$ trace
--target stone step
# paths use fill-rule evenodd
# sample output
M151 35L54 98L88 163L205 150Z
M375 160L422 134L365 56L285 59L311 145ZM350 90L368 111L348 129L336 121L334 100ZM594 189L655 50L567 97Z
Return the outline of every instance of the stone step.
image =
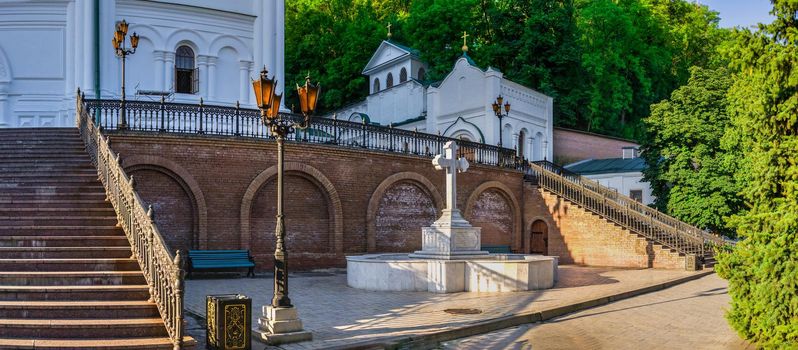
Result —
M161 317L155 303L144 301L0 301L0 319L17 318L27 318L42 319L46 318L55 319L67 318L72 319L89 319L98 318L102 319L133 318L152 318Z
M90 161L89 154L85 153L67 154L26 154L4 153L0 153L0 162L6 161L13 162L46 162L50 161L55 162Z
M88 246L112 246L116 247L125 246L130 246L127 237L123 235L109 236L6 236L0 235L0 247L65 247Z
M13 188L46 187L58 187L62 186L77 187L86 187L103 188L102 183L98 180L97 175L92 175L90 176L82 176L53 178L46 178L42 177L38 178L17 179L0 177L0 189Z
M149 297L149 287L145 285L98 286L93 284L92 286L0 286L0 301L66 301L70 300L77 301L81 300L86 301L119 301L124 300L128 301L133 300L146 301Z
M137 260L128 258L115 258L105 259L100 258L96 259L0 259L0 271L38 271L42 272L47 271L139 271L140 267Z
M106 226L115 225L118 221L116 215L100 216L73 216L66 213L57 216L0 216L0 226L58 226L81 225L90 226L94 225L101 226Z
M86 151L82 142L76 142L71 144L57 143L28 144L24 143L4 143L0 146L0 150L7 151L6 153L17 153L40 154L56 154L60 155L69 154L80 154L85 155Z
M23 199L19 200L15 199L0 199L0 210L11 208L38 208L43 210L58 209L73 209L77 210L84 209L109 209L113 210L112 204L101 199L89 200L61 200L57 199L53 200L31 200Z
M99 183L87 183L82 185L72 186L48 186L38 185L12 186L5 184L0 184L0 198L6 198L20 194L77 194L89 192L90 193L105 193L104 187Z
M51 259L74 258L128 258L132 255L130 247L100 247L94 246L92 247L0 247L0 257L8 259Z
M0 337L51 338L83 338L87 337L102 338L158 337L167 336L166 329L161 318L152 318L94 319L0 319Z
M0 192L0 201L34 200L35 201L61 201L84 200L97 200L104 201L106 197L105 191L85 192L56 192L53 190L43 189L38 192L16 193L10 193Z
M20 181L43 180L70 179L91 179L97 181L98 175L94 169L88 168L83 169L63 171L41 171L19 170L7 170L9 171L0 170L0 180L7 181Z
M90 161L84 161L61 162L37 162L9 161L0 163L0 171L20 171L55 172L76 169L90 169L96 171L93 165Z
M98 208L28 208L19 207L15 208L0 208L0 217L48 217L71 216L92 217L105 216L103 217L114 216L115 218L115 212L112 207Z
M0 285L7 286L53 286L76 285L125 285L146 284L142 271L49 271L45 272L33 271L0 271Z
M0 338L0 348L12 350L50 349L67 350L78 349L97 350L101 349L106 350L172 350L174 346L169 338L165 337L147 338L149 337L140 337L136 338L106 339L85 338L87 339L30 339ZM183 349L188 350L195 349L197 343L193 338L185 337L184 340Z
M115 225L99 226L91 226L75 225L73 226L0 226L0 236L103 236L124 235L122 228Z
M0 144L0 148L6 147L8 148L24 146L28 146L32 148L71 147L85 147L84 143L80 138L76 137L77 138L68 138L43 140L34 138L17 138L16 140L7 138Z

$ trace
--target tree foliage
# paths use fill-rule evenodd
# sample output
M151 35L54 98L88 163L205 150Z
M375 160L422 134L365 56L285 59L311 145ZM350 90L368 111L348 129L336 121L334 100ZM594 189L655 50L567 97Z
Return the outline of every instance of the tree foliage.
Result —
M798 345L798 162L798 53L798 3L794 0L773 0L775 21L768 25L760 25L758 31L738 30L736 34L738 45L732 48L732 66L738 74L729 94L732 122L737 129L745 159L739 173L748 184L743 191L745 199L750 205L750 211L733 219L742 239L732 251L720 255L718 269L720 275L729 280L729 293L733 299L727 317L734 328L743 336L767 348L790 348Z
M555 98L555 124L562 126L627 137L642 137L640 120L649 114L649 104L666 97L689 78L688 67L712 61L716 44L722 40L724 31L717 28L718 14L689 0L293 0L286 3L286 71L289 84L302 79L308 70L325 85L321 109L331 110L363 98L368 94L367 82L360 72L387 32L386 25L391 22L395 41L417 49L430 67L428 78L434 80L443 79L461 54L462 32L469 31L469 55L483 67L491 66L504 72L506 77L549 95Z
M732 83L731 75L725 68L709 69L693 67L688 83L674 91L670 98L651 106L651 115L644 121L649 132L643 147L643 155L648 165L644 172L646 181L650 183L659 209L693 225L732 236L734 231L726 223L726 219L742 210L744 206L739 194L741 184L736 180L735 173L740 155L734 140L725 141L724 136L730 124L727 110L728 106L727 93Z

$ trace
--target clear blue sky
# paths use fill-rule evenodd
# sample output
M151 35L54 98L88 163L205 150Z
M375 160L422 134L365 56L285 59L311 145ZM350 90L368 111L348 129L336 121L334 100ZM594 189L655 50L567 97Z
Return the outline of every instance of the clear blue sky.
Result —
M697 2L706 5L711 9L718 12L721 19L720 24L721 27L734 27L736 26L749 27L758 23L770 23L773 18L769 13L772 7L770 0L697 0Z

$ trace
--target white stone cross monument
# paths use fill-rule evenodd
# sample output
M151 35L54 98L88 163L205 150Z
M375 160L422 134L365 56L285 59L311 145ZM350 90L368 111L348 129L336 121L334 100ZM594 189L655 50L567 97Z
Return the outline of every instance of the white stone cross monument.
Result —
M455 259L465 259L488 255L488 251L481 251L481 239L480 228L471 226L462 216L457 206L456 195L456 177L458 172L464 172L468 169L469 163L465 158L456 158L458 147L454 141L449 141L444 146L444 154L436 155L432 162L437 170L446 170L446 207L442 212L441 217L430 226L422 228L422 250L409 255L415 258L442 259L450 260Z

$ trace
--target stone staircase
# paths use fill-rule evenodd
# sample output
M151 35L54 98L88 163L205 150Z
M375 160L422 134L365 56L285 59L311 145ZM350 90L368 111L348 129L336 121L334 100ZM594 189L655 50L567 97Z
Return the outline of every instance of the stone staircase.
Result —
M5 349L173 349L172 344L156 305L149 301L149 289L137 261L131 258L131 248L121 228L117 227L117 217L110 203L105 200L105 191L87 154L77 129L10 129L0 130L0 348Z

